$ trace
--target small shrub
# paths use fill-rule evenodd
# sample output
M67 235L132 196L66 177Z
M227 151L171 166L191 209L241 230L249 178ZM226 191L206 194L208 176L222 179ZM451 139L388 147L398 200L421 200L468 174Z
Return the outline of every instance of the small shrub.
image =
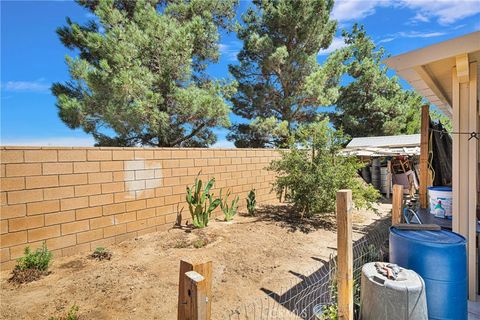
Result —
M195 240L193 243L194 248L198 249L206 246L208 243L209 242L207 238L202 238Z
M197 177L192 187L187 187L187 191L186 200L189 206L189 210L191 214L192 219L192 223L195 227L199 228L203 228L207 226L211 215L214 209L220 205L221 201L220 199L214 199L210 191L214 184L215 180L214 178L210 179L207 183L204 189L202 191L202 180Z
M251 189L246 199L247 205L247 209L248 213L250 216L254 216L255 215L256 205L256 198L255 189Z
M220 205L222 212L223 212L225 217L225 221L231 221L236 214L238 210L238 206L239 198L237 195L229 204L229 198L231 194L231 192L229 189L222 202L221 200ZM222 198L221 192L220 194L220 198Z
M48 275L48 268L51 262L52 254L47 248L45 241L41 248L37 248L33 253L28 245L24 251L24 256L18 259L17 260L17 264L13 270L12 275L8 281L19 284L30 282L40 279L44 275Z
M79 307L78 306L74 304L69 310L67 314L67 315L59 317L50 317L49 320L78 320L79 318L77 314L79 309Z
M188 240L182 239L181 240L177 240L174 246L174 248L179 249L184 248L188 248L190 246L190 242L186 241Z
M90 255L91 258L99 260L99 261L104 260L110 260L112 256L112 254L110 251L103 247L97 247L94 252Z

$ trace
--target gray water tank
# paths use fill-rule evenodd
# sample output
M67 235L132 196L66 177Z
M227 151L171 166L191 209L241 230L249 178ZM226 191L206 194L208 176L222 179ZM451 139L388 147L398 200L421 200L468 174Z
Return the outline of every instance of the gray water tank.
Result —
M425 284L422 278L414 271L402 268L396 280L390 280L377 272L374 262L363 265L362 269L361 284L361 320L403 320L407 319L412 320L427 320L428 317L425 288Z

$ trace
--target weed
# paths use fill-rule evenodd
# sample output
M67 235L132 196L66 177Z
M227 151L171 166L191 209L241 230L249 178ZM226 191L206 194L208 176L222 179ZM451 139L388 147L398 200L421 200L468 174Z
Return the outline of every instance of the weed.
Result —
M79 307L78 306L74 304L69 310L67 314L67 315L59 317L50 317L49 320L78 320L79 318L77 314L79 309Z
M44 275L48 275L48 268L52 257L52 253L48 250L45 242L43 242L42 247L36 249L33 253L29 246L26 246L24 252L24 256L17 260L17 264L12 272L12 276L8 281L20 284L29 282L34 281L40 279Z
M208 243L209 242L207 238L202 238L195 240L193 243L194 248L198 249L206 246Z
M178 239L174 246L174 248L180 249L181 248L187 248L191 245L190 244L187 240L183 239L179 240Z
M255 189L251 189L246 199L247 205L247 209L248 213L250 216L254 216L255 215L256 205L256 198Z
M91 258L99 260L99 261L104 260L110 260L112 256L112 254L110 251L103 247L97 247L94 252L90 255Z

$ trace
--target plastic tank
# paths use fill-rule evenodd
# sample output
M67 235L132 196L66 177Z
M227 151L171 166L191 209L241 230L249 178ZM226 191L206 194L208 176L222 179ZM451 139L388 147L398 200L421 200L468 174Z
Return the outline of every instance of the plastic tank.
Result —
M431 214L436 214L436 208L440 206L442 208L446 218L450 218L451 220L452 214L452 188L445 186L437 186L433 187L428 187L429 205Z
M402 267L413 270L419 274L425 281L427 298L428 315L430 319L445 319L460 320L467 319L467 276L466 253L466 239L460 235L449 231L402 230L390 227L390 262L395 263Z

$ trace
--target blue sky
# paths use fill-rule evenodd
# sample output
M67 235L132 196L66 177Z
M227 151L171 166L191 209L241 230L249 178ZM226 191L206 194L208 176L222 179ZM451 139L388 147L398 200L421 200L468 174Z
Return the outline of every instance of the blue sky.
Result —
M62 82L69 79L65 61L65 55L73 55L71 51L62 46L55 32L56 28L65 24L65 19L68 15L74 22L85 22L90 18L88 12L75 3L67 1L1 1L1 74L0 141L2 145L93 145L93 139L80 130L72 130L66 127L58 117L54 99L49 89L52 82ZM339 27L349 29L356 22L362 23L375 42L385 47L388 53L394 55L408 51L475 31L480 29L480 1L474 0L457 1L453 0L345 0L336 2L332 15L339 21ZM222 34L220 46L221 58L219 64L209 66L209 73L216 78L229 78L228 64L236 62L236 54L242 46L234 34ZM324 52L319 52L319 61L323 60L329 52L344 45L339 30L330 48ZM224 138L228 130L217 130L219 140L216 147L228 147L233 145ZM247 1L241 1L238 11L239 16L251 4ZM242 121L232 115L232 122Z

